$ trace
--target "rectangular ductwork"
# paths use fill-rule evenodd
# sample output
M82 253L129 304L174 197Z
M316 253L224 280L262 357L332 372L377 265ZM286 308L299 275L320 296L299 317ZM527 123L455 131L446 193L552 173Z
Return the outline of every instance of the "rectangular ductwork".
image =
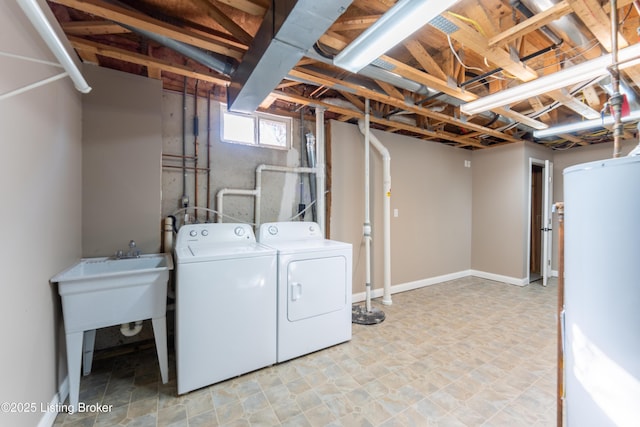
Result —
M228 107L230 111L252 113L304 55L346 9L354 0L329 0L325 1L311 0L273 0L255 37L238 68L232 76L228 92Z

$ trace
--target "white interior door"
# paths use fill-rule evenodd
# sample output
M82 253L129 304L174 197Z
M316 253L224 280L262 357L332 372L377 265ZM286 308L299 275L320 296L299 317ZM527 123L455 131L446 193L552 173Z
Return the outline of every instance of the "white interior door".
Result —
M543 235L542 242L542 266L543 286L546 286L551 275L552 240L552 211L551 213L553 196L553 163L545 159L544 176L543 211L543 226L542 231Z

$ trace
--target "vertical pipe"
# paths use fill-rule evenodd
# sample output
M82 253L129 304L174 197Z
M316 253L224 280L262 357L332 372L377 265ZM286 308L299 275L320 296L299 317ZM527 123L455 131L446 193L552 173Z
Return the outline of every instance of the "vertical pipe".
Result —
M326 230L325 225L325 152L324 154L325 146L324 115L325 109L322 107L316 107L316 150L317 154L316 158L317 164L316 166L317 170L316 176L317 192L316 198L317 202L317 213L318 223L324 235L328 238L325 234Z
M383 292L382 305L392 305L391 292L391 247L390 216L391 179L390 166L391 162L389 150L373 135L370 135L370 129L361 121L358 122L361 133L370 139L370 145L374 147L381 155L383 163L383 234L384 238L383 243L383 267L384 273Z
M207 161L206 174L206 204L207 210L206 217L206 221L210 223L210 211L211 207L210 204L211 200L210 193L210 179L211 165L210 161L211 131L211 90L209 90L207 94L207 142L206 157Z
M365 243L365 292L366 308L367 312L371 312L371 236L370 213L370 134L369 130L370 120L370 101L367 97L365 100L365 130L364 137L365 141L364 152L364 190L365 196L364 207L365 217L363 227L363 235Z
M557 416L557 427L563 427L563 411L564 389L564 357L563 346L564 334L563 327L564 323L563 319L564 305L564 204L560 202L555 205L558 213L559 230L558 239L559 246L558 257L558 292L557 323Z
M189 204L189 200L186 191L187 170L186 165L186 110L187 108L186 103L187 81L187 77L184 77L183 84L182 112L182 168L183 176L181 204L183 208L187 208ZM188 214L185 210L185 219L183 223L187 223Z
M194 206L198 208L198 168L198 142L199 128L198 105L198 89L199 81L197 78L195 82L194 97L194 115L193 124L194 146ZM197 208L195 212L196 218L196 222L198 222L198 213Z
M611 53L612 59L612 64L610 70L612 77L613 94L610 99L613 111L614 121L613 129L614 137L614 142L613 157L621 157L621 141L624 132L621 115L622 109L623 98L620 92L620 74L618 64L618 23L617 0L611 0L611 37L612 49Z

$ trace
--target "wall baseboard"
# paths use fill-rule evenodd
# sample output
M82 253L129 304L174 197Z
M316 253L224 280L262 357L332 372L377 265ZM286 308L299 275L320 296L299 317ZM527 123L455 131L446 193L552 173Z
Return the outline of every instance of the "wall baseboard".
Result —
M490 280L501 282L518 286L524 286L528 285L528 278L518 278L507 276L475 270L470 270L470 275L473 276Z
M405 283L391 286L391 294L417 289L428 286L466 277L472 276L519 286L526 286L528 283L526 278L518 278L501 275L474 270L463 270L463 271ZM364 302L366 298L366 292L361 292L352 295L352 303ZM378 298L383 296L383 288L372 289L371 298Z
M59 387L58 391L53 397L49 404L48 408L55 408L62 405L67 398L69 393L69 381L67 376L62 382ZM44 412L42 417L38 423L37 427L52 427L59 412Z
M417 289L435 284L466 277L471 275L469 270L467 270L458 272L434 277L400 284L391 286L391 294ZM366 297L366 292L362 292L352 295L352 302L355 303L365 301ZM383 288L372 289L371 298L383 297Z

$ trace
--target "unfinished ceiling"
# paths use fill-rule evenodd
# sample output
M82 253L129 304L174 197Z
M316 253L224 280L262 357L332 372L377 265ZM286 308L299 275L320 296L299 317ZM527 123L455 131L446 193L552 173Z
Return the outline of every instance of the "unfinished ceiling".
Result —
M355 75L333 65L333 57L395 4L392 0L124 0L55 0L47 2L83 61L161 80L165 89L182 91L186 84L189 94L197 87L200 95L227 102L227 90L231 101L245 106L255 103L261 111L291 116L312 115L314 105L326 108L325 117L343 121L355 121L364 116L365 99L371 100L372 127L470 149L484 148L528 139L557 149L614 140L610 129L598 129L540 139L533 137L533 130L609 116L608 102L612 92L611 78L594 78L470 116L461 113L460 105L605 55L612 50L610 3L597 0L462 0ZM640 21L633 0L617 1L618 49L635 44ZM621 87L634 111L640 82L640 66L631 66L621 71ZM632 137L636 124L628 122L625 137Z

